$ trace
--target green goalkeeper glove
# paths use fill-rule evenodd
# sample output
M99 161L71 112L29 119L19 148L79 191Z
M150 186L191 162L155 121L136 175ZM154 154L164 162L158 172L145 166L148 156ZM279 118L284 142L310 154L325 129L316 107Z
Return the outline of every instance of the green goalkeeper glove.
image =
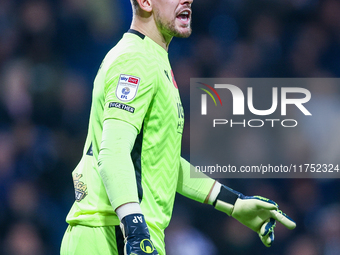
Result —
M270 247L274 240L274 229L277 221L281 223L286 227L291 230L296 227L296 223L284 213L278 209L278 204L271 200L260 196L246 196L223 185L222 185L219 193L213 204L216 209L221 211L236 219L241 223L258 233L261 240L265 246Z

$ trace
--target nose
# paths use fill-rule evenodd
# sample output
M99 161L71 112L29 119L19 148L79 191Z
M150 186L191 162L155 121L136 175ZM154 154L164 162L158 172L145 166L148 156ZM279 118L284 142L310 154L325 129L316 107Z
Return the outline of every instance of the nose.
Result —
M193 2L193 0L182 0L181 3L183 5L191 5Z

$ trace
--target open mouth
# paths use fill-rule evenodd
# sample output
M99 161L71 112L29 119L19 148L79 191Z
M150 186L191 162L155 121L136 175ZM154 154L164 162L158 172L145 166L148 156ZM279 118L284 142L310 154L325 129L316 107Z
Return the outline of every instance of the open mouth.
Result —
M188 23L190 21L191 11L189 10L185 10L181 12L177 15L178 20L179 19L184 23Z

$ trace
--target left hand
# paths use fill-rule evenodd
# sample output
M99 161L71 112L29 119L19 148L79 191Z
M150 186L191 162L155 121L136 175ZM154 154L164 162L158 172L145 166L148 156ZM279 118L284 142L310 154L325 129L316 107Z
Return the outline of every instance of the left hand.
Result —
M277 203L269 199L259 196L244 196L243 194L239 194L239 198L235 202L231 215L233 217L246 226L258 233L261 240L265 246L270 247L274 240L274 229L276 225L276 220L282 224L289 229L293 229L296 227L296 223L289 217L279 209Z

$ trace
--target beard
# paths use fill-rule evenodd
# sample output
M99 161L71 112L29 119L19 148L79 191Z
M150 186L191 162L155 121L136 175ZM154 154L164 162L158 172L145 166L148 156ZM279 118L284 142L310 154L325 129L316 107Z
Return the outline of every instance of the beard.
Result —
M186 27L177 27L176 24L176 18L170 21L164 21L161 17L158 11L155 14L155 21L157 26L159 30L162 34L166 34L168 36L182 38L187 38L191 35L192 31L191 24L191 19L190 22ZM181 30L182 28L182 32Z

